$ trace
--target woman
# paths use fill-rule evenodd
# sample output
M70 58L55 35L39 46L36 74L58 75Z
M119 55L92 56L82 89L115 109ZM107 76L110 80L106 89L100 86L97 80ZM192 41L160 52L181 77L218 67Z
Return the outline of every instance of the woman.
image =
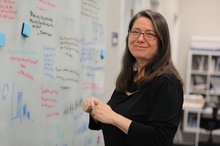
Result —
M131 20L128 29L128 34L126 40L126 47L123 59L122 68L116 82L116 87L109 102L106 104L93 97L86 100L83 104L83 110L91 114L90 119L89 128L95 130L102 129L104 137L105 146L169 146L171 145L179 124L183 101L183 96L182 81L180 76L173 64L171 58L171 46L168 26L164 17L156 11L148 10L138 12Z

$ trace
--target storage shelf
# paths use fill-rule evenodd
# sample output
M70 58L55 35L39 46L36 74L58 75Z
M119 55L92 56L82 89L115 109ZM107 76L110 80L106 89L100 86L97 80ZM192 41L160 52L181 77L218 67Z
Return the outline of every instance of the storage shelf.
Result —
M195 95L201 95L204 99L206 101L213 101L220 98L220 51L212 51L194 50L190 50L189 54L187 74L186 89L186 96ZM198 118L200 118L199 114L202 113L210 114L211 116L212 111L213 110L209 108L205 109L204 110L202 105L198 105L200 106L195 106L195 108L185 106L184 111L183 130L186 132L192 133L196 133L199 128L199 133L207 134L208 132L204 129L198 127ZM220 130L216 130L212 132L219 135L220 135ZM220 111L218 114L220 115Z

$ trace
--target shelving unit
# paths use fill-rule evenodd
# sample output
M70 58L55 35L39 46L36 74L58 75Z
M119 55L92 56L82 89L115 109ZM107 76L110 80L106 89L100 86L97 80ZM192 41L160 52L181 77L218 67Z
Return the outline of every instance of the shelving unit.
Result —
M203 97L205 101L214 101L219 100L220 94L220 51L195 50L190 50L189 55L188 69L187 72L186 96L199 95ZM194 107L188 108L190 107L184 109L184 131L187 132L195 133L199 125L197 122L199 118L198 117L201 112L208 114L211 114L212 109L203 109L203 108L202 104L201 107ZM200 132L206 133L202 128Z
M217 100L217 99L220 95L220 51L216 51L198 50L191 50L189 53L188 71L187 76L186 94L190 95L191 94L198 94L203 95L207 102L208 101L212 101Z
M203 38L197 38L192 40L191 45L191 50L189 51L188 58L186 84L185 97L190 100L192 99L199 104L193 106L185 105L184 107L183 128L184 132L196 133L196 141L198 142L199 133L208 134L206 130L199 128L200 121L200 117L201 113L211 115L213 110L210 108L203 108L205 102L215 102L220 100L220 38L211 39ZM216 130L212 133L215 134L220 135L220 130ZM200 104L199 103L202 99L204 102ZM217 113L220 114L220 111Z

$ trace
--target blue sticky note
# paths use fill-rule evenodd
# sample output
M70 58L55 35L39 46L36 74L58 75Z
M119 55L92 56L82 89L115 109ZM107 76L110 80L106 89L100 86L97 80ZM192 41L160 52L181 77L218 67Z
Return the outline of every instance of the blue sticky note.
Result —
M106 55L106 50L104 49L102 49L100 55L101 59L105 59Z
M31 32L31 25L26 23L23 23L22 30L22 35L25 37L29 37Z
M5 45L6 36L5 33L0 33L0 47L6 46Z

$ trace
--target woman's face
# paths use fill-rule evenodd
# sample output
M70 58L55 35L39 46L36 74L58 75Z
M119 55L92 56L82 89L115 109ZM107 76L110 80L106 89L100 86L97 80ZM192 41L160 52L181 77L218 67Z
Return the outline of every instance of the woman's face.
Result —
M137 62L141 62L145 64L155 55L158 49L158 41L152 21L148 18L140 16L141 17L138 17L134 23L132 28L129 34L128 44L129 50L134 57L135 57ZM140 33L142 34L139 34Z

